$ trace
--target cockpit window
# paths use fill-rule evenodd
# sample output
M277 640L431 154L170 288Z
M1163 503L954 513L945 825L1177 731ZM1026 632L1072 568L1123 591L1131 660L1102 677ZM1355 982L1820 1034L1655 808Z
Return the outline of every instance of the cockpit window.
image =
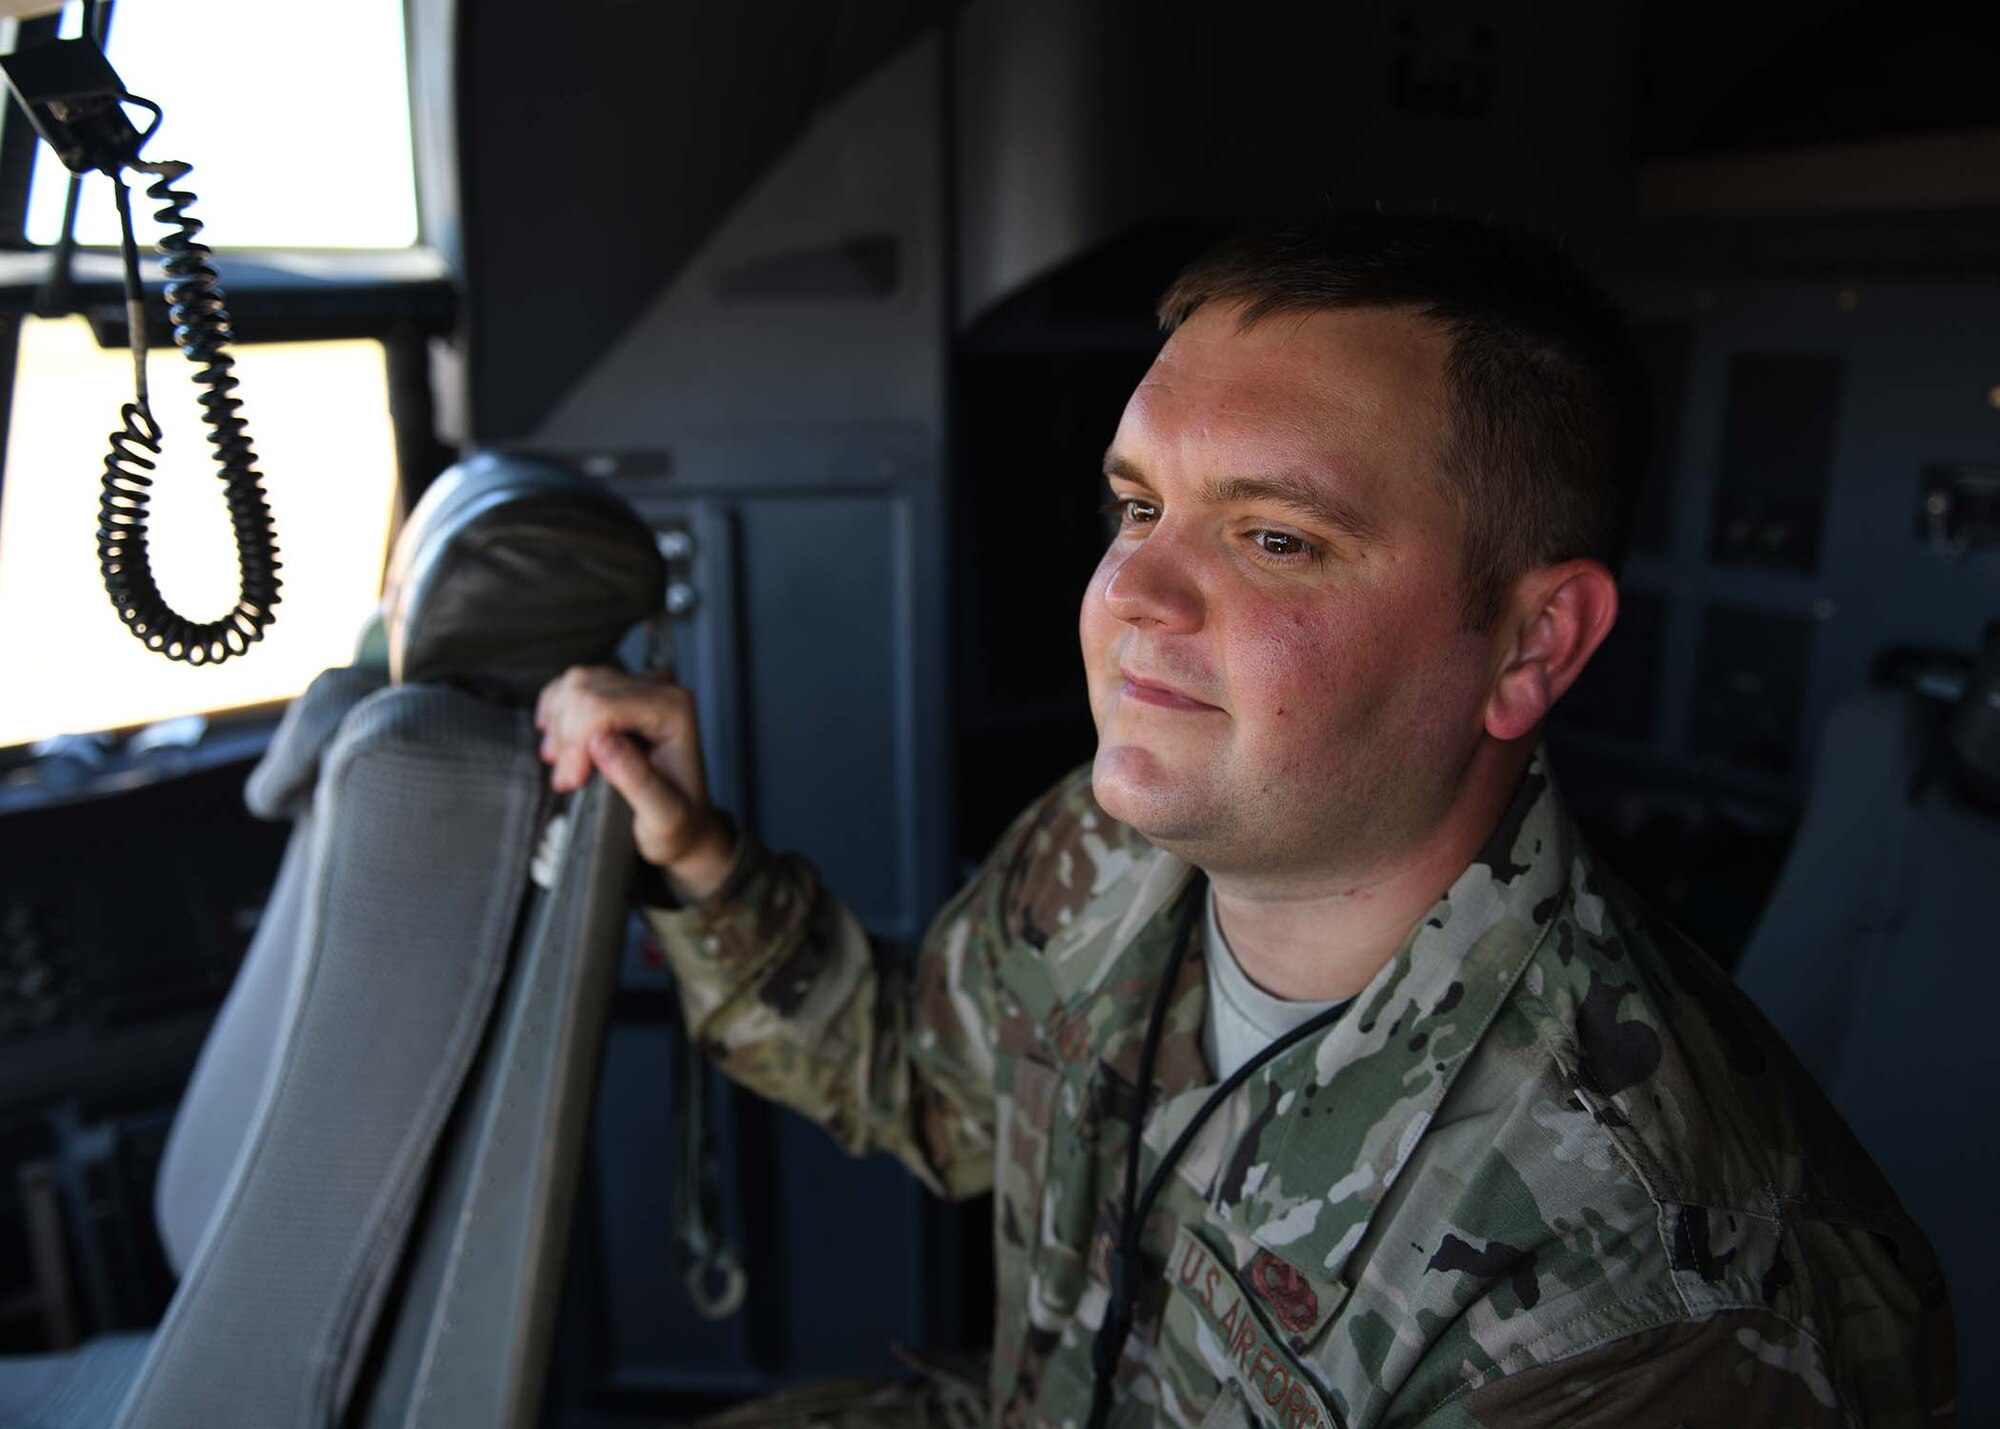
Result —
M145 151L147 157L180 159L195 165L188 184L200 197L194 212L210 228L204 238L222 248L296 247L342 249L391 249L411 246L418 238L402 0L352 0L330 7L243 0L205 0L192 10L185 0L118 0L105 51L129 89L162 105L166 120ZM51 245L60 237L69 174L53 153L38 147L25 231L32 242ZM107 179L95 174L84 182L75 234L82 245L116 245L117 223ZM134 203L142 242L150 238L148 202ZM80 18L65 13L63 33L75 33Z
M192 668L148 652L121 624L101 587L94 536L106 439L133 381L129 352L99 348L83 318L22 321L0 499L0 665L8 695L0 703L0 749L65 732L95 731L288 698L327 666L347 663L379 593L393 513L398 469L383 345L371 339L246 345L235 348L238 375L278 533L284 585L276 623L248 655L213 668ZM197 619L227 611L236 594L237 560L209 450L189 388L189 364L172 349L152 355L149 370L165 441L152 522L155 573L170 603Z
M17 284L0 313L0 347L18 337L10 394L0 360L0 412L8 413L0 471L0 663L9 695L0 704L0 750L60 733L84 733L286 700L326 667L347 662L378 594L398 496L399 455L408 460L391 407L390 363L422 352L417 281L381 265L425 258L418 221L402 0L352 0L336 7L205 0L197 17L182 0L117 0L103 44L126 87L160 105L165 119L144 154L194 165L186 181L235 319L238 389L277 528L283 587L275 625L247 655L215 668L191 668L149 652L121 625L101 585L94 532L108 438L133 390L129 349L99 347L85 319L25 316L41 299ZM169 604L193 620L218 618L237 598L237 556L187 360L157 336L148 372L165 447L149 520L154 573ZM117 245L119 227L107 179L86 178L76 208L75 306L94 315L103 331L116 303L113 271L88 249ZM53 246L61 237L70 175L50 149L36 144L25 209L1 216L32 244ZM143 176L133 175L136 236L148 251L159 230ZM81 33L81 5L71 5L59 23L62 36ZM6 126L24 122L7 99Z

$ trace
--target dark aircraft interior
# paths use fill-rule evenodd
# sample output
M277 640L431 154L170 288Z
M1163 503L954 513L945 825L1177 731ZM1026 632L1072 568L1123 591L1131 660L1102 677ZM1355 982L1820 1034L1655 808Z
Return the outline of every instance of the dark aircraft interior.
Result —
M17 87L0 128L0 677L0 951L0 1425L670 1425L776 1389L957 1363L991 1336L990 1205L944 1205L888 1159L849 1159L821 1130L714 1077L685 1036L672 978L626 899L631 843L603 786L555 801L522 733L537 682L590 660L672 668L696 697L716 799L771 845L807 854L889 957L904 957L1014 814L1095 747L1076 644L1076 603L1106 538L1100 455L1161 340L1153 304L1183 263L1243 220L1328 209L1451 210L1552 231L1629 314L1651 381L1658 443L1632 487L1618 626L1546 731L1558 780L1605 861L1737 977L1842 1111L1942 1256L1958 1327L1961 1425L2000 1425L2000 1394L1977 1349L2000 1331L2000 1242L1991 1227L2000 1042L1983 1016L2000 953L2000 11L1818 0L1601 4L1569 0L1367 0L1323 6L1120 0L736 0L736 4L387 0L401 89L348 73L349 7L288 7L291 39L228 61L271 80L179 159L226 295L250 431L296 407L301 435L264 447L281 561L331 573L361 601L298 672L251 694L203 694L275 650L293 609L160 705L31 703L86 681L96 657L26 633L65 618L136 648L111 605L6 584L36 554L97 581L95 513L7 545L35 489L97 487L138 339L164 361L179 347L143 222L144 322L134 322L108 196L71 187ZM117 39L169 0L8 4L12 60L89 34L170 123L240 78L203 52L254 6L205 5L181 54ZM76 358L123 365L61 470L36 457L56 320L89 325ZM406 236L351 244L335 231L365 162L339 136L386 112L408 168ZM203 179L252 136L275 145L239 208L287 207L297 238L239 243ZM365 355L379 440L296 360L336 344ZM287 515L287 481L375 523L347 549ZM226 522L207 473L195 525ZM285 139L312 109L329 142ZM178 381L152 403L194 412Z

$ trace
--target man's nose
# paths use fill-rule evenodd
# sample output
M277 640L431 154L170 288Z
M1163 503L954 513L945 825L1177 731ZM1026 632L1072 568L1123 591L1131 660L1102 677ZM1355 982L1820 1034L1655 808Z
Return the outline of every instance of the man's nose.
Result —
M1193 552L1188 547L1186 534L1163 523L1127 552L1104 587L1102 597L1108 612L1126 623L1176 631L1195 630L1202 623L1204 605Z

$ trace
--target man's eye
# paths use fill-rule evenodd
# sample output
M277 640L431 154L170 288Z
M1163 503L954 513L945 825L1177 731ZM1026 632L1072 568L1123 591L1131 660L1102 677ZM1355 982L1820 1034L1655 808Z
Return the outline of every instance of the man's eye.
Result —
M1150 523L1158 518L1157 506L1137 498L1119 498L1106 503L1100 509L1106 516L1115 518L1116 526L1124 526Z
M1281 558L1295 558L1313 554L1313 548L1301 537L1285 532L1266 530L1258 530L1250 533L1250 538L1265 555Z

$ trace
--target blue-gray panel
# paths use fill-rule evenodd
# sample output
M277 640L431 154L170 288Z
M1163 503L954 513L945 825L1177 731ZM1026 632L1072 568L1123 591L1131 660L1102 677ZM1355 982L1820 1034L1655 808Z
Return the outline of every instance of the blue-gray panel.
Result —
M742 760L738 686L733 524L728 505L712 499L658 499L638 492L634 503L656 531L675 529L686 533L693 543L685 571L697 595L693 611L670 622L673 676L695 695L710 797L722 808L741 810Z
M747 1390L754 1382L744 1316L714 1323L695 1314L675 1262L673 1227L677 1136L678 1032L667 1023L614 1024L609 1033L601 1076L593 1150L600 1244L580 1250L598 1255L610 1344L603 1346L611 1383L629 1387L688 1387ZM727 1218L733 1238L743 1234L735 1198L730 1196Z
M914 933L915 912L905 856L911 816L907 596L902 499L884 494L748 500L738 509L737 548L749 818L759 835L775 847L799 850L817 863L829 887L873 929L897 938Z
M765 1287L766 1293L783 1296L790 1375L804 1382L839 1376L901 1377L890 1343L920 1343L923 1333L922 1187L900 1162L881 1154L858 1160L847 1156L824 1130L790 1114L780 1116L776 1143L788 1190L781 1207L782 1283Z
M591 1154L596 1215L578 1252L591 1260L583 1280L601 1296L589 1310L602 1384L621 1392L698 1394L730 1399L771 1391L782 1384L860 1375L895 1376L901 1372L890 1345L921 1343L925 1333L920 1186L901 1165L885 1157L849 1158L823 1130L715 1077L709 1103L721 1165L724 1234L740 1254L750 1281L741 1311L719 1324L696 1315L680 1276L674 1242L681 1062L677 1014L652 1001L643 1020L614 1021L605 1050ZM659 986L665 975L644 966L632 947L624 981L628 990ZM840 1314L824 1313L831 1298L838 1298Z
M1739 607L1814 623L1807 669L1790 671L1798 714L1784 716L1791 753L1789 772L1766 782L1767 793L1797 788L1829 708L1842 696L1866 684L1873 659L1886 648L1901 645L1970 650L1984 621L2000 610L2000 553L1978 552L1950 561L1929 550L1914 530L1927 462L2000 460L2000 416L1990 402L1989 336L2000 319L2000 285L1967 283L1838 285L1833 282L1697 284L1674 281L1632 290L1624 296L1647 323L1684 326L1689 333L1686 397L1670 468L1673 539L1659 558L1634 561L1629 572L1669 600L1659 673L1662 719L1652 747L1674 760L1712 748L1719 726L1697 719L1707 612L1716 606ZM1709 539L1727 520L1731 376L1745 355L1776 352L1841 367L1822 511L1815 518L1813 569L1751 569L1712 561ZM1801 648L1794 623L1788 629L1782 661Z

